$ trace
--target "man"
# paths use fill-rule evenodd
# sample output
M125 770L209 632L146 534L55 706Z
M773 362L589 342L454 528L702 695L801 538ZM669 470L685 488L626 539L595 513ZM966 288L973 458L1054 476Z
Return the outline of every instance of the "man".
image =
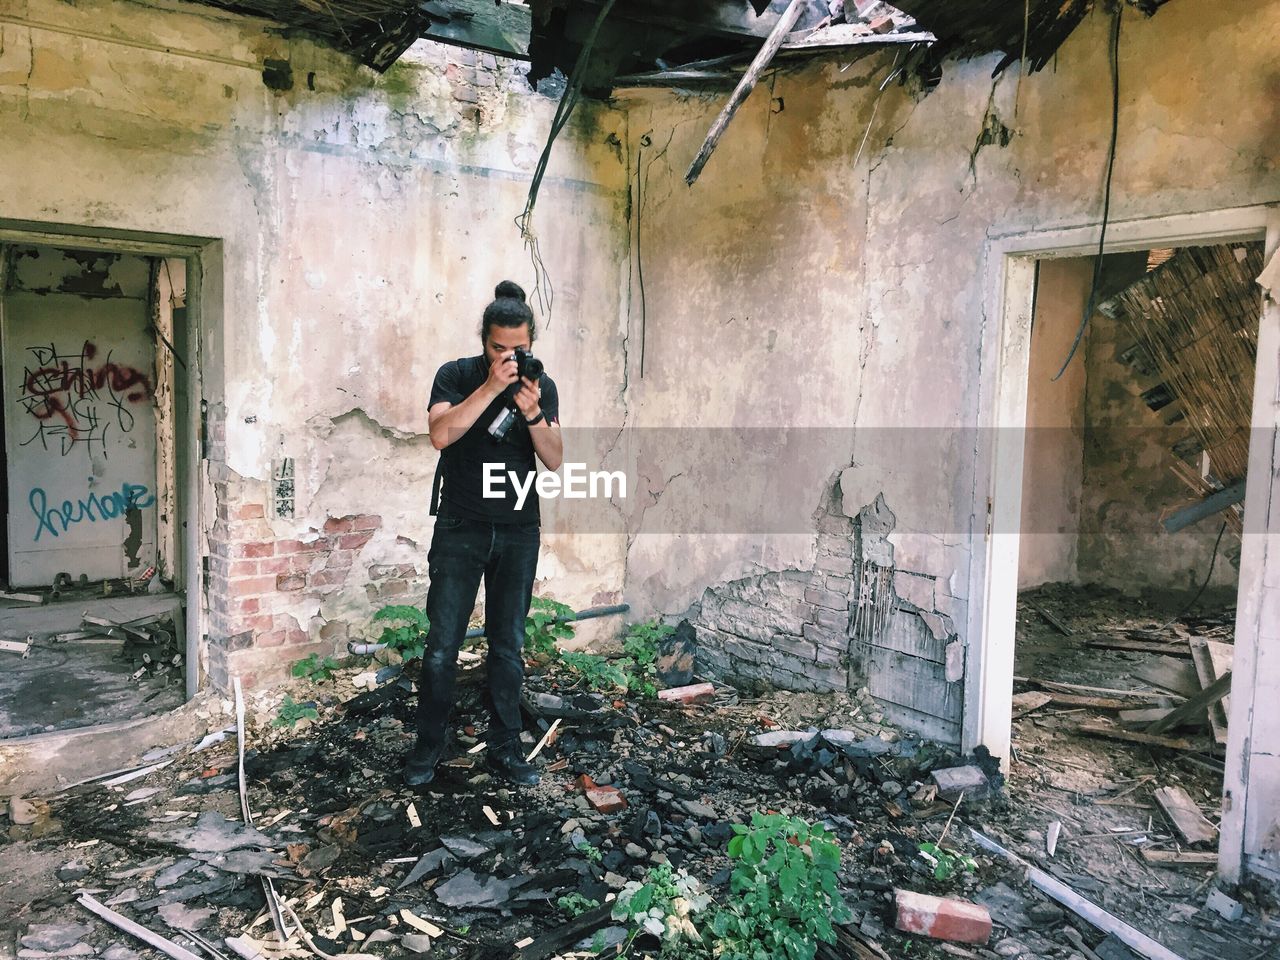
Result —
M501 498L485 497L486 464L504 479L513 470L523 479L536 470L534 455L551 471L560 468L563 445L558 424L558 396L554 382L544 374L536 381L517 375L516 349L529 350L536 335L533 315L519 286L506 280L497 286L495 300L485 309L480 330L483 354L446 363L436 374L429 402L429 429L432 445L441 452L432 503L439 492L439 509L428 557L430 579L426 610L430 623L420 682L417 742L406 764L405 781L413 787L430 783L445 746L455 692L456 661L482 579L485 586L485 627L489 650L487 662L490 719L486 759L493 772L517 784L532 785L540 781L535 767L524 761L520 749L524 625L532 596L540 539L538 497L530 496L519 509L513 483L501 484ZM514 421L499 441L490 432L513 405Z

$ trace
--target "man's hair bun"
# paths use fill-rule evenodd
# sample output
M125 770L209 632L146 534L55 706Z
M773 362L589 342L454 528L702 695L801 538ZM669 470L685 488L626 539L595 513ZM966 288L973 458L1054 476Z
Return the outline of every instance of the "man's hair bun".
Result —
M507 280L503 280L495 287L495 297L500 299L505 298L518 300L522 302L526 300L525 290L513 281Z

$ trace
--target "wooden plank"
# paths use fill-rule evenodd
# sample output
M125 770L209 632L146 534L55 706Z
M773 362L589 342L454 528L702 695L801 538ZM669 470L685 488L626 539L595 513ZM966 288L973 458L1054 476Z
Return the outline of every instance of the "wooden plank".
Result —
M1172 708L1164 707L1154 707L1150 708L1120 710L1118 718L1123 724L1130 725L1147 726L1159 720L1163 719L1171 712Z
M1134 706L1134 701L1126 699L1088 696L1084 695L1053 692L1051 698L1054 705L1074 707L1085 707L1104 710L1122 710Z
M1149 684L1185 697L1195 696L1202 688L1197 678L1194 666L1190 663L1169 658L1162 658L1158 660L1153 659L1131 671L1133 677Z
M1048 623L1065 636L1073 636L1072 631L1063 623L1038 604L1031 602L1029 605Z
M1086 646L1092 648L1117 650L1131 652L1154 653L1176 657L1191 658L1191 653L1187 648L1177 643L1169 643L1154 641L1104 638L1087 641Z
M1192 638L1189 643L1193 664L1202 688L1210 689L1215 681L1211 656L1203 640ZM1225 745L1227 736L1227 724L1225 714L1217 698L1204 704L1215 740L1220 745ZM1190 698L1190 702L1199 702L1200 694Z
M1130 701L1160 702L1164 701L1164 695L1147 691L1141 691L1112 688L1107 688L1053 681L1015 675L1014 682L1029 684L1054 692L1089 694L1120 698Z
M1199 851L1159 850L1142 847L1139 851L1144 860L1148 863L1167 866L1172 865L1216 865L1218 860L1218 853L1214 851Z
M1215 680L1232 671L1234 659L1234 645L1230 643L1208 639L1204 639L1204 644L1209 653L1213 673ZM1220 701L1223 714L1224 726L1230 715L1230 699L1229 694Z
M738 109L753 90L762 71L767 67L806 5L805 0L791 0L789 5L771 31L767 39L709 130L702 146L685 176L686 183L691 186L695 183L722 135Z
M1128 731L1099 724L1081 724L1075 729L1079 733L1150 746L1158 746L1177 750L1194 751L1201 750L1204 746L1185 739L1160 736L1142 732Z
M1041 691L1027 691L1013 695L1013 702L1012 719L1017 719L1050 703L1053 699L1052 695Z
M1168 533L1174 533L1205 518L1244 501L1246 480L1242 479L1233 484L1208 496L1199 502L1175 511L1162 522Z
M1167 730L1173 729L1180 724L1201 715L1206 708L1216 703L1230 690L1232 673L1226 673L1198 695L1188 700L1173 710L1163 718L1153 723L1146 731L1152 734L1159 734Z
M1160 787L1154 791L1154 799L1186 842L1190 844L1215 841L1217 837L1217 830L1203 815L1199 808L1182 787L1176 785Z

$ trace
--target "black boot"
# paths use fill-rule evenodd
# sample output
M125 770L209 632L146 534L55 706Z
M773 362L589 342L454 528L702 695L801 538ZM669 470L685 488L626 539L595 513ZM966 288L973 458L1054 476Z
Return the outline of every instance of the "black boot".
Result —
M407 759L404 772L404 779L407 785L414 787L424 786L432 782L435 777L435 768L439 761L442 752L440 747L423 747L419 744L411 752Z
M520 754L516 743L494 748L488 751L486 763L489 769L510 782L520 785L537 785L540 781L540 776L535 766L525 761Z

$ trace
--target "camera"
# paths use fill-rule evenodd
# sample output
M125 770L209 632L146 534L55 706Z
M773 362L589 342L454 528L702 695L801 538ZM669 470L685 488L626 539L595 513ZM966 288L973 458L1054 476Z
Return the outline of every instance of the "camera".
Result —
M514 352L514 358L517 365L517 377L527 378L531 382L536 382L543 375L544 369L543 363L523 348L517 347Z
M506 406L495 418L488 428L489 435L497 443L505 438L516 419L516 410L513 397L523 385L518 381L509 386L505 394ZM515 348L513 359L517 366L517 376L536 384L545 371L542 361L523 348Z

